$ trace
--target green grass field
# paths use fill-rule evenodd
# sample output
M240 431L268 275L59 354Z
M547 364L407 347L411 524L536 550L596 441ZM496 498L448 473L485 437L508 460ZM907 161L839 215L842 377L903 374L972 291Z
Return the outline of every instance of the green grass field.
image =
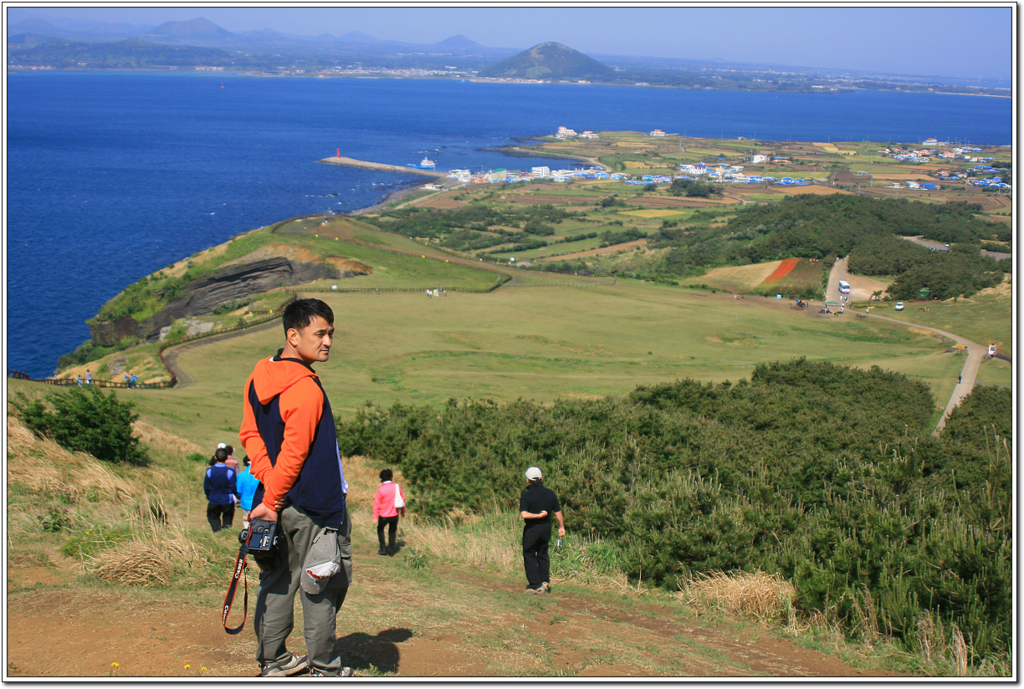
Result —
M626 394L638 385L672 381L678 378L717 381L747 379L758 362L806 357L860 367L878 365L911 374L929 383L944 404L956 364L934 338L914 334L900 326L856 319L822 319L773 305L774 300L752 297L740 303L725 295L695 294L690 291L627 280L587 287L530 287L538 278L487 294L450 293L447 298L428 299L416 293L317 294L335 309L337 333L330 361L317 366L336 413L347 417L366 402L387 406L395 402L436 405L450 398L528 399L547 404L561 398L586 398ZM284 336L277 325L220 341L200 342L182 350L177 361L195 383L174 389L120 391L139 403L139 411L155 425L204 446L236 437L241 419L241 391L256 359L276 352Z
M911 324L934 327L957 334L982 345L997 344L998 352L1013 356L1013 335L1010 314L1011 304L1006 295L987 294L957 301L907 302L903 312L895 311L889 303L871 303L873 313L877 309L879 314L894 318ZM854 305L860 308L869 305L866 301Z

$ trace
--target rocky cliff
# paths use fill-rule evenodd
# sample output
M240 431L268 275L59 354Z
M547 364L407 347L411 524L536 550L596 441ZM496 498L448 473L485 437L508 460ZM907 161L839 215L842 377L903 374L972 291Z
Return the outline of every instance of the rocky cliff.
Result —
M371 273L369 267L353 261L310 262L276 256L253 262L226 266L212 275L195 281L184 286L185 295L170 302L152 317L140 322L129 316L117 320L90 324L91 339L97 346L112 346L126 337L134 337L148 341L157 341L161 329L179 319L210 314L221 304L263 293L278 287L304 284L321 279L340 279Z

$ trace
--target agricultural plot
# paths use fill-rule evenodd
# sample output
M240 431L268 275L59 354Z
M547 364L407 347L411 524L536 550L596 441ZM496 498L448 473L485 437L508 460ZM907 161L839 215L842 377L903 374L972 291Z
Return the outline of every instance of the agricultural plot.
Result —
M720 289L733 293L747 293L753 291L778 269L783 261L772 261L764 263L741 266L729 266L712 269L705 275L680 281L681 285L704 284L713 289Z
M821 287L822 272L829 264L823 261L814 261L804 258L794 258L782 261L776 269L757 286L756 291L780 293L784 295L802 294L808 291L815 290Z

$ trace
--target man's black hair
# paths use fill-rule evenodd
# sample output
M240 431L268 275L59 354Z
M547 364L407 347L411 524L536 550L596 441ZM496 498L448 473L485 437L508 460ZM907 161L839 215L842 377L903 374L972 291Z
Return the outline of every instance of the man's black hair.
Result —
M215 452L214 458L215 458L217 462L224 462L228 455L226 449L222 448L218 448Z
M386 468L381 471L379 475L381 481L389 481L393 479L393 474L392 469Z
M311 298L292 301L286 308L283 315L283 325L286 334L292 328L300 330L310 324L314 317L319 316L330 324L334 324L334 315L332 309L324 302L318 299Z

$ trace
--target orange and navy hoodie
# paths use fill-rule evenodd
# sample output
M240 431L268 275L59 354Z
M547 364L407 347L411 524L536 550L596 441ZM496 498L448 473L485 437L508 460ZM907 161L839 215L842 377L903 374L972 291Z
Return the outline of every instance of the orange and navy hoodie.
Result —
M316 374L309 365L298 359L280 357L282 349L276 356L259 361L246 384L243 422L239 436L251 462L251 472L260 482L253 499L253 505L261 503L276 512L275 503L282 496L320 525L341 525L346 515L345 495L346 489L330 404Z

